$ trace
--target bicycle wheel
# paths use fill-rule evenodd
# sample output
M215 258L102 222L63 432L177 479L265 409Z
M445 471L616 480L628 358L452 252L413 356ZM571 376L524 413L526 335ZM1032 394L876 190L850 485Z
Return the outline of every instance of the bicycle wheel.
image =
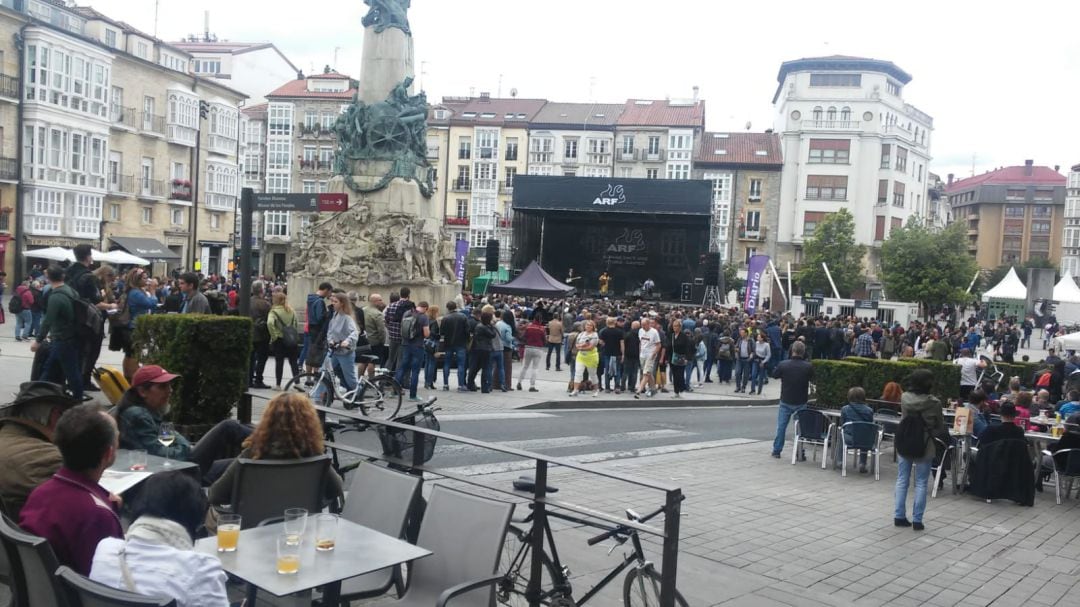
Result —
M298 392L306 394L314 404L327 407L332 405L334 398L334 390L332 385L328 385L321 373L317 373L305 372L290 379L286 384L283 391L286 392ZM317 394L320 390L322 386L321 394Z
M391 375L378 375L372 379L363 394L363 398L355 401L365 416L379 419L392 420L397 414L401 406L404 391Z
M659 607L660 603L661 575L651 566L631 569L624 580L623 597L625 607ZM676 589L675 604L681 607L688 607L688 603Z
M498 604L513 607L528 607L529 603L525 596L528 586L531 561L531 547L526 546L527 532L512 525L508 527L507 537L503 545L498 571L504 574L503 579L499 581L496 587L496 599ZM541 584L541 604L557 607L572 607L574 601L565 595L553 596L554 565L545 552L542 556L543 566Z

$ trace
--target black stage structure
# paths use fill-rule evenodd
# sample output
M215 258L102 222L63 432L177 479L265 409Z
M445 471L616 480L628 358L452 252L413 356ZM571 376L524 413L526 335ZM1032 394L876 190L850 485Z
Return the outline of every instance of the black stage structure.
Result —
M701 283L705 277L702 257L709 249L712 184L704 180L677 180L571 177L520 175L514 179L513 200L514 268L523 268L536 261L559 281L566 281L569 269L582 278L570 285L587 293L598 292L600 275L606 271L610 275L609 293L618 296L638 294L644 282L650 278L655 284L653 295L660 298L678 300L684 283Z

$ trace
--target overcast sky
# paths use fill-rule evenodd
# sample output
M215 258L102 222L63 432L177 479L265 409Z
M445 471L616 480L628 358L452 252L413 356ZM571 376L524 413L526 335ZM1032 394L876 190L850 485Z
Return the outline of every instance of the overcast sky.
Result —
M627 98L691 97L693 85L700 85L709 130L742 130L749 121L756 132L772 126L772 101L780 62L800 57L841 54L889 59L914 76L903 97L934 118L933 172L965 176L993 168L1034 159L1037 164L1067 168L1080 162L1080 40L1074 25L1080 21L1080 3L1034 0L1000 11L987 3L911 0L903 3L683 0L412 0L410 17L415 39L418 76L430 99L485 91L558 101L622 102ZM223 40L272 42L306 72L335 62L339 72L359 75L364 0L160 0L156 31L153 0L89 0L90 6L169 41L203 30L204 10L210 10L210 30Z

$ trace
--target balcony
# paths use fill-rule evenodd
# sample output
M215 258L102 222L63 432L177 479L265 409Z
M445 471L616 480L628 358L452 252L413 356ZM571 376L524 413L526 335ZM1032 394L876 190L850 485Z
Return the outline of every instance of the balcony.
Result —
M493 193L493 194L498 192L498 187L499 183L497 180L488 178L476 178L472 183L472 191L477 191Z
M766 240L767 234L767 227L759 227L757 228L752 227L748 228L738 228L738 240L762 242Z
M17 99L19 98L19 80L15 77L4 74L0 74L0 97L6 98Z
M472 189L472 184L471 180L465 179L457 179L452 182L451 190L455 192L470 192Z
M192 185L190 181L185 179L174 179L170 181L170 191L169 200L174 201L183 201L190 202L192 199Z
M666 150L655 150L651 151L647 149L640 150L637 150L637 160L644 162L664 162L666 159Z
M243 174L244 180L248 182L257 182L262 183L265 179L266 175L263 171L259 170L245 170Z
M498 152L497 148L491 147L477 147L476 152L477 152L476 156L478 160L485 160L494 161L498 159Z
M633 161L635 157L635 150L631 149L630 150L622 149L619 153L619 161Z
M151 200L164 199L166 196L166 182L163 180L140 178L138 181L138 197L141 199L147 199Z
M920 130L919 140L916 138L913 130L909 130L900 124L887 124L882 126L882 132L887 135L894 135L904 140L909 144L920 147L925 147L924 136Z
M470 221L468 217L454 217L448 216L445 220L445 224L453 226L470 226Z
M309 125L304 123L298 123L296 127L297 136L303 139L312 138L329 138L335 136L331 128L318 124L313 124Z
M15 180L19 179L19 169L17 159L11 158L0 157L0 179L7 180Z
M135 183L135 179L133 175L125 175L113 174L108 176L107 185L108 193L114 195L125 195L129 196L134 195L136 190Z
M169 142L190 147L196 147L197 132L195 128L185 126L178 124L167 124L166 137Z
M578 165L579 161L578 157L562 157L561 164L565 166L574 166Z
M331 172L333 165L333 161L329 160L302 159L299 163L299 166L301 173L322 173Z
M116 105L111 105L109 115L112 127L123 130L128 130L133 131L137 130L139 124L138 117L138 112L133 108Z
M208 192L205 195L205 207L210 210L227 211L234 211L236 206L236 195Z
M499 182L499 194L512 195L513 193L513 182Z
M208 152L224 155L237 154L238 150L238 143L237 139L217 134L211 134L209 137Z
M166 130L165 121L165 117L161 115L150 114L143 112L141 115L141 129L143 132L165 136Z
M849 120L821 120L810 119L801 121L803 130L828 130L851 131L861 130L861 122Z
M440 150L440 146L428 146L427 148L426 157L433 160L438 159Z

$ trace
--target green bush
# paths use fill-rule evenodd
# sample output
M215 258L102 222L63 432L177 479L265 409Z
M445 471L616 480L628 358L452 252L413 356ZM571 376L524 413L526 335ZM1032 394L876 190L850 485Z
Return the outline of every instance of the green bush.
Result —
M841 361L817 359L812 361L814 372L814 382L816 389L817 406L824 408L839 408L847 402L847 391L854 386L862 385L864 374L866 369L865 365L847 361Z
M844 404L847 399L847 391L854 386L861 386L866 390L867 398L876 399L880 397L886 382L895 381L903 385L905 379L914 369L927 368L934 374L933 394L944 400L959 397L960 368L952 363L921 359L885 360L856 357L848 357L841 361L813 360L818 403L825 407L835 407Z
M958 398L960 385L960 368L951 361L938 361L927 359L904 359L904 362L914 363L917 368L924 368L930 370L934 376L934 381L932 393L944 402L947 398Z
M910 372L919 367L911 363L909 359L895 361L889 360L850 357L844 360L864 365L865 368L862 385L869 399L879 399L882 394L885 385L890 382L896 382L902 385L904 380Z
M188 426L211 425L227 418L247 387L252 339L252 323L251 318L188 314L141 315L137 321L133 337L135 348L142 363L160 365L170 372L182 375L173 393L169 417L175 423Z

